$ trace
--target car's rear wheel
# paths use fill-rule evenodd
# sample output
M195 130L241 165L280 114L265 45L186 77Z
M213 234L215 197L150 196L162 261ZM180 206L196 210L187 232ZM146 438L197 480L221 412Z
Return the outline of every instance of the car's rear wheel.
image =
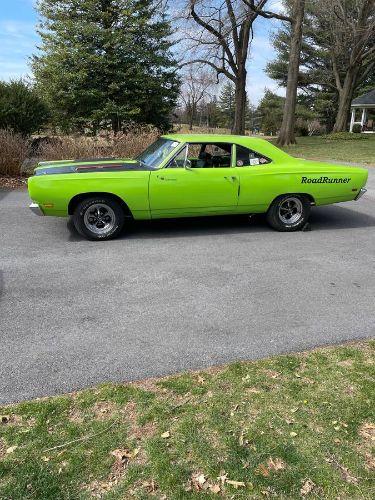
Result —
M98 197L92 197L86 198L79 203L76 208L73 215L73 220L75 227L80 234L90 240L107 240L116 237L121 231L123 227L125 218L123 210L119 203L110 197L102 196Z
M302 228L308 220L310 214L311 206L310 202L305 196L299 195L282 195L274 200L267 213L267 221L271 227L279 231L296 231Z

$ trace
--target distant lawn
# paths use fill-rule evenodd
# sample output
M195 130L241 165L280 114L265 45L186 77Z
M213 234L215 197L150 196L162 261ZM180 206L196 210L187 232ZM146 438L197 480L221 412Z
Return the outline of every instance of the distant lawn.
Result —
M79 499L92 498L121 499L165 499L169 500L209 498L240 499L276 498L281 499L375 499L374 472L375 468L374 341L319 349L308 353L279 356L264 360L232 364L224 367L133 384L106 385L72 394L0 408L0 499Z
M297 137L297 145L282 148L290 155L307 159L327 161L331 160L362 164L366 166L375 166L375 134L372 135L368 134L365 139L359 140L329 140L325 138L317 136L311 137Z

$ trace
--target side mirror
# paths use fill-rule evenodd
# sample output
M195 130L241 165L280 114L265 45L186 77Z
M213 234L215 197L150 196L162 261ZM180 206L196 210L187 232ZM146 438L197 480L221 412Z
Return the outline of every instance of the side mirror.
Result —
M191 161L188 159L185 160L184 168L188 170L192 170L192 168Z

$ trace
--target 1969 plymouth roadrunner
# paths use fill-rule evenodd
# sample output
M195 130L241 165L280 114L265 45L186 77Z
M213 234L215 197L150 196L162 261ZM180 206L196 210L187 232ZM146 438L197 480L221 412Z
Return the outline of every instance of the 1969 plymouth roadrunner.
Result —
M275 229L281 231L294 231L302 228L307 222L311 207L359 199L364 194L368 173L365 169L304 160L292 157L265 140L243 136L217 135L194 135L172 134L161 137L133 160L116 158L106 158L41 162L28 182L29 193L33 202L29 207L37 214L63 217L72 216L77 231L88 239L101 240L112 238L119 234L128 218L143 219L185 217L227 214L243 214L266 213L268 223Z

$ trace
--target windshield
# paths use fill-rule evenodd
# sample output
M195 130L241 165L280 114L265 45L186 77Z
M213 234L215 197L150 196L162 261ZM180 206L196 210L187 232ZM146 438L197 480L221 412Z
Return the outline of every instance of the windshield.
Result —
M143 152L136 157L137 160L152 168L157 168L162 162L172 151L179 144L178 142L163 138L160 138L146 148Z

